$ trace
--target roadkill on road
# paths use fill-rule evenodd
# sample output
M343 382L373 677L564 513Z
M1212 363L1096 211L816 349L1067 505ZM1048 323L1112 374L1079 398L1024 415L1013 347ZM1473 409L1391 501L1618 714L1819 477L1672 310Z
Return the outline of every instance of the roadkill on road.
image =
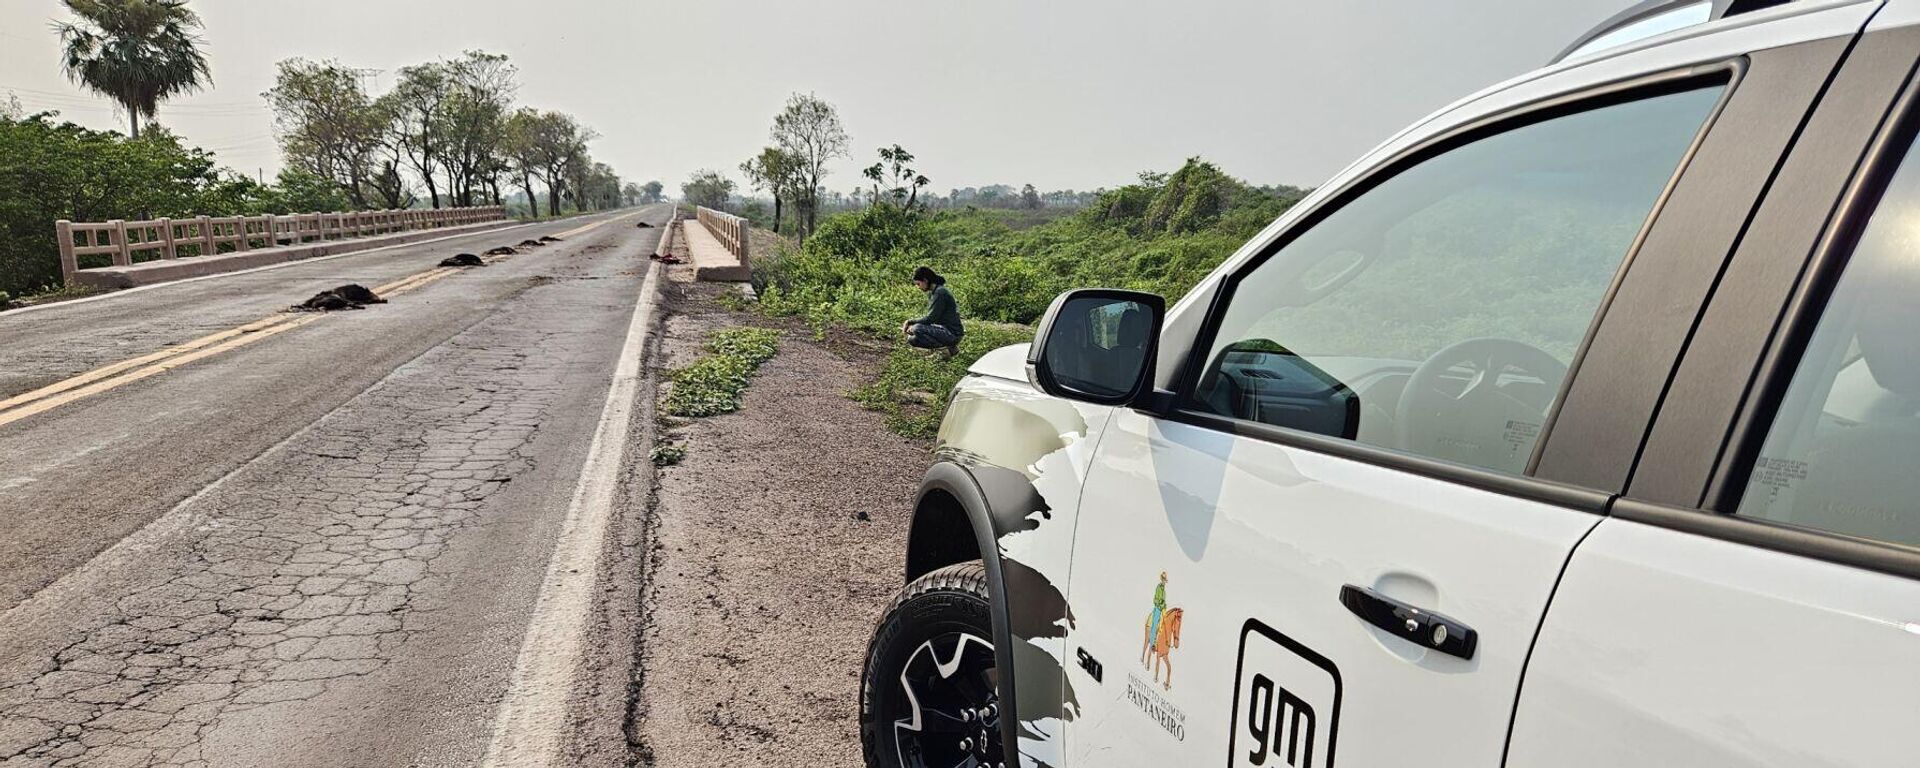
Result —
M540 240L528 239L519 243L517 247L523 247L532 248L541 247L545 244Z
M549 235L544 235L538 239L542 242L561 242L562 238Z
M483 254L487 255L498 256L503 255L513 255L518 252L511 246L501 246L486 250Z
M438 265L442 267L463 267L486 266L486 262L480 256L470 253L461 253L443 260Z
M308 300L289 308L290 311L301 311L306 312L362 309L369 304L387 303L371 290L358 284L346 284L316 294Z

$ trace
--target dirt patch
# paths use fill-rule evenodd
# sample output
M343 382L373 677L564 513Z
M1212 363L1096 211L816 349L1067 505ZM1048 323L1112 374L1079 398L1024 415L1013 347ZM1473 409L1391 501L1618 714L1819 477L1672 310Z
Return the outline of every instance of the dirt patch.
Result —
M888 433L879 415L860 408L844 394L873 375L874 357L836 352L862 347L816 341L811 334L783 324L779 353L761 366L737 413L665 424L659 439L686 447L677 465L658 470L650 530L638 686L629 731L639 766L701 766L736 763L754 764L859 765L857 718L859 670L873 622L901 581L903 550L912 495L927 462L926 445ZM751 315L725 311L714 298L734 287L670 281L666 286L669 311L656 367L682 365L696 358L709 331L735 325L776 325Z

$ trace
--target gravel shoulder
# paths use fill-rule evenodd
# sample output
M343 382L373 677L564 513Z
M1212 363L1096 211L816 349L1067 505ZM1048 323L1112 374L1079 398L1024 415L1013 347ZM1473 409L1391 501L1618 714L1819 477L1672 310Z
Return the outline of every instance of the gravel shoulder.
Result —
M648 533L637 692L628 723L635 764L647 766L738 764L859 765L856 716L861 663L872 624L900 582L911 498L926 464L927 445L887 432L879 414L864 410L845 396L880 365L878 345L840 336L816 341L808 330L725 309L714 299L732 286L668 282L669 315L654 362L657 374L694 360L708 331L737 324L783 327L780 352L760 368L738 413L661 423L661 439L683 442L688 452L680 464L657 471Z

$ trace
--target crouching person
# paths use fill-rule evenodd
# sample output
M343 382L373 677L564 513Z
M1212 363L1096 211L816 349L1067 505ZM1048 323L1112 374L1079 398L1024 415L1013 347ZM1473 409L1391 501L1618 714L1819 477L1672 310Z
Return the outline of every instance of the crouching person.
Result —
M949 359L957 353L957 346L964 333L961 317L954 298L945 286L945 279L927 266L919 266L912 275L915 286L929 295L926 312L922 317L908 321L903 326L903 331L912 346L925 349L936 350Z

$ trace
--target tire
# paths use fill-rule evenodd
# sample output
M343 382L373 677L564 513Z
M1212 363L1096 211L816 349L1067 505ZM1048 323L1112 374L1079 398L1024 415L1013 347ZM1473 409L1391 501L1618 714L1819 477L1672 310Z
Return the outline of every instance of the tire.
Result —
M879 621L869 645L862 680L860 727L864 758L868 768L921 768L925 766L998 766L1004 762L999 727L991 609L986 570L979 560L940 568L909 583L896 596Z

